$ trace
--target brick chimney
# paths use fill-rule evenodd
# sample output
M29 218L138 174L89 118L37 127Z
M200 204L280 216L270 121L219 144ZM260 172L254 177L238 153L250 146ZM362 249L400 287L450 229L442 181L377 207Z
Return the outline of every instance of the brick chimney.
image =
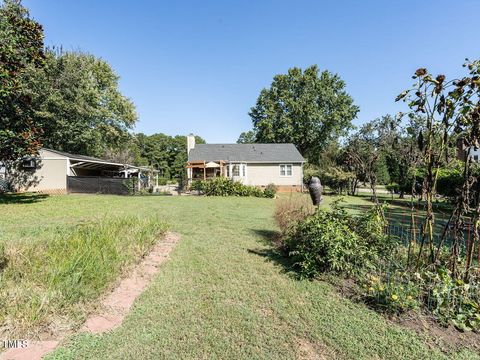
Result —
M193 134L189 134L187 137L187 155L188 155L191 149L195 148L195 136Z

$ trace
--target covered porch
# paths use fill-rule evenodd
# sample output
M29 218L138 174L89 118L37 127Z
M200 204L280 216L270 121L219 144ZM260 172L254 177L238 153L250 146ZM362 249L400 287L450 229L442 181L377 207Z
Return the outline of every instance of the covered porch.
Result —
M247 167L246 163L236 162L229 162L222 160L218 160L216 161L196 161L188 162L186 167L187 169L187 177L189 183L194 180L206 180L218 177L225 177L233 179L237 181L242 181L246 179L247 175Z

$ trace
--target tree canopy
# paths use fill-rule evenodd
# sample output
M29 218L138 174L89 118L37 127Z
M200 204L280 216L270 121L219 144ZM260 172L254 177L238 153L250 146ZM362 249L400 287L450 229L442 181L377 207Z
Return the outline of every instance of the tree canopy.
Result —
M161 171L164 178L181 179L185 174L185 167L187 160L187 140L186 136L179 135L175 136L171 136L161 133L146 135L141 133L135 135L135 140L140 150L140 158L136 160ZM198 145L206 142L203 138L196 136L195 138Z
M13 160L26 155L35 154L40 146L39 138L41 134L41 129L33 117L33 108L30 97L25 93L21 79L26 71L31 68L42 68L44 63L43 40L44 36L42 26L30 18L27 10L14 0L5 0L0 7L0 159L7 161Z
M107 62L92 55L80 52L63 52L46 51L46 66L39 69L31 69L25 76L26 89L28 95L31 99L34 110L33 115L37 124L44 130L41 139L43 146L59 150L80 154L95 156L102 156L109 149L122 148L129 136L129 132L133 127L137 119L137 115L133 104L129 99L122 95L118 87L118 77Z
M345 90L345 83L339 76L326 71L320 73L317 64L303 70L296 67L289 69L287 74L276 75L270 87L261 91L255 106L251 110L249 114L252 120L256 142L273 143L294 143L301 153L313 163L318 162L319 152L331 141L347 134L352 127L352 121L359 111L359 107L355 105L352 98Z
M242 132L239 137L237 141L238 144L244 144L255 143L256 141L256 135L254 131L253 130L249 130L251 131Z

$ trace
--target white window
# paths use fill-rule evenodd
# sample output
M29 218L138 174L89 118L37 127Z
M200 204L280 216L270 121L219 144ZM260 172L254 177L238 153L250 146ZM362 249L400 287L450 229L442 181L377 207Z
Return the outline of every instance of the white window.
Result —
M227 177L246 177L246 164L237 163L226 166L228 167L227 168ZM230 167L231 165L231 175L230 172Z
M240 176L240 168L239 164L234 164L232 168L232 176L238 176L236 177Z
M292 176L292 165L290 164L280 164L280 176Z

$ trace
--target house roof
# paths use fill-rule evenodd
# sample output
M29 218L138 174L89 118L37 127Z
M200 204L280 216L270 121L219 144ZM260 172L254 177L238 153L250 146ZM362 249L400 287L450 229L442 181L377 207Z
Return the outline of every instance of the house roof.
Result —
M259 162L304 162L304 159L293 144L256 144L198 144L188 153L188 162L203 161L217 161L221 160L228 161Z

